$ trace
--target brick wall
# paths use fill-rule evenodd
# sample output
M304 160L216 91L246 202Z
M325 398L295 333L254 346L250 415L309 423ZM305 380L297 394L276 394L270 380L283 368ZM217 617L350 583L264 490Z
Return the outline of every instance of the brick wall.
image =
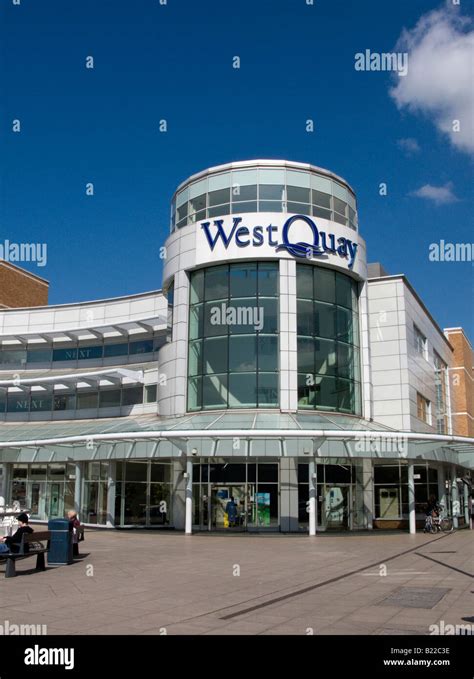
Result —
M462 329L448 330L444 331L454 350L452 366L450 373L451 404L453 428L453 434L474 437L474 373L473 369L474 357L473 351Z
M48 304L48 295L49 283L45 280L7 262L0 260L0 308L32 307L37 306L43 306Z

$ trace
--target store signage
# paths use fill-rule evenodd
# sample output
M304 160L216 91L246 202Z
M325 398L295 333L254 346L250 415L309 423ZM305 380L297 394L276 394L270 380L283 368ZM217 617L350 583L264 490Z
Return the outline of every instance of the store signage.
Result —
M211 251L220 243L227 249L230 245L235 244L238 248L259 247L265 244L274 248L276 252L285 251L294 256L300 258L327 257L332 254L348 260L348 266L351 270L356 258L358 243L344 237L337 237L332 233L321 231L317 226L314 220L305 215L293 215L287 219L281 227L274 225L248 227L242 224L242 217L232 217L232 224L225 224L222 218L201 223L201 228L204 232ZM311 233L310 241L302 241L292 233L292 227L300 227L304 224L311 230L305 234Z

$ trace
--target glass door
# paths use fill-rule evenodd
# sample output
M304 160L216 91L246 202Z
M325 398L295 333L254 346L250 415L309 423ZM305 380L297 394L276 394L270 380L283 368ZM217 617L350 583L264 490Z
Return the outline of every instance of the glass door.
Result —
M350 523L351 487L347 485L326 485L323 498L322 507L322 518L324 527L328 530L347 530L351 528Z
M233 532L245 530L247 526L247 517L248 513L246 488L245 484L221 484L217 485L211 485L209 496L211 511L210 510L211 530L232 530Z

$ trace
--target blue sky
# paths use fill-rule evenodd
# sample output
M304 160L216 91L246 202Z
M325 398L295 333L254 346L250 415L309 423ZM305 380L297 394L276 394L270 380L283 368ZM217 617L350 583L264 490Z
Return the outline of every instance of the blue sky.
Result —
M215 164L251 158L285 158L325 166L348 180L358 194L360 230L367 242L369 261L382 261L389 273L405 273L441 326L464 326L474 340L472 263L441 263L428 260L428 244L441 240L472 243L472 156L441 130L430 110L399 108L389 91L400 77L386 72L359 72L354 69L354 54L368 49L384 53L393 50L404 28L412 30L422 16L444 5L423 0L401 0L397 2L318 0L311 7L303 0L241 0L237 3L214 0L169 0L165 7L157 0L82 0L71 4L60 0L22 0L19 6L3 1L1 8L1 149L2 161L0 241L48 243L48 263L43 269L30 262L24 267L50 280L50 303L63 303L158 289L161 285L159 250L168 233L169 200L176 186L190 174ZM425 186L447 187L453 201L445 203L409 195ZM415 139L419 149L410 155L400 147L399 139ZM21 133L11 133L11 120L21 119ZM85 196L85 183L94 182L95 196ZM315 133L306 133L305 120L314 119ZM159 133L159 120L167 119L168 133ZM381 182L388 184L388 196L378 195ZM240 56L241 69L232 69L232 57ZM94 56L94 69L85 69L85 59ZM462 14L473 6L463 1Z

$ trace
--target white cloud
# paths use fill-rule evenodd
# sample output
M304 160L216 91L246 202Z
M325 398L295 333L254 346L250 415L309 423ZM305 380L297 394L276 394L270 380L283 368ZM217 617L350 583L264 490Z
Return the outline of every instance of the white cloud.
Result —
M444 185L438 187L428 184L426 184L410 194L409 195L433 201L436 205L440 205L458 202L459 199L454 195L452 182L449 182Z
M422 16L414 28L410 30L404 29L396 45L396 51L405 51L409 53L407 75L402 78L398 76L396 85L389 92L400 110L405 108L414 113L421 113L431 118L439 130L448 135L453 145L460 150L467 152L474 152L474 100L472 84L472 57L474 46L474 33L471 19L461 16L455 9L445 7ZM460 131L453 131L453 121L460 121Z
M416 139L412 138L402 138L397 140L397 144L400 149L405 152L405 154L409 156L414 155L420 152L420 147Z

